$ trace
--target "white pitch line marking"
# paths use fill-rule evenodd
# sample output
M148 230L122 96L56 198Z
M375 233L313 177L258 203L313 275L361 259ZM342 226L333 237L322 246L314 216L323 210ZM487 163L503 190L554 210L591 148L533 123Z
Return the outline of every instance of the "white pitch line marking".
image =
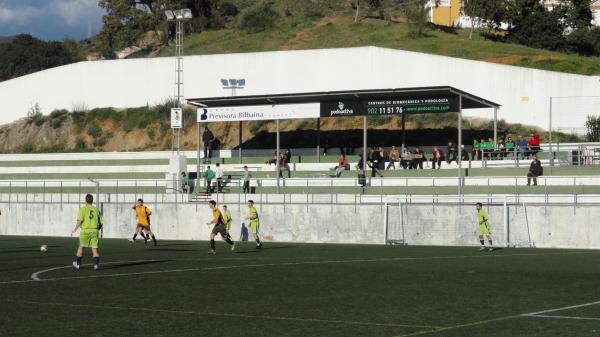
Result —
M600 301L595 301L597 302L593 302L576 305L558 308L554 309L550 309L541 311L528 313L527 314L523 314L520 316L539 316L540 314L544 314L554 312L568 310L573 309L590 306L596 305L600 304Z
M70 268L73 268L72 264L67 266L62 266L51 268L36 272L31 275L31 279L35 281L41 281L41 280L38 276L43 273L55 270ZM148 262L163 261L154 259L152 260L144 260L126 261L122 261L112 262L102 263L102 265L111 265L118 264L131 263ZM84 264L81 266L90 266L93 264Z
M600 318L583 317L571 316L564 316L544 315L529 315L525 314L527 315L522 315L520 316L527 317L547 318L562 319L582 320L587 320L600 321Z
M311 261L284 263L279 264L275 263L246 265L241 265L214 267L179 269L164 270L130 273L108 274L82 276L68 277L62 277L34 280L27 280L5 281L0 282L0 284L10 284L34 282L92 278L117 277L139 275L167 273L197 271L242 268L277 266L302 265L341 263L366 262L406 261L425 260L465 259L474 258L493 258L508 257L541 256L563 255L584 254L597 254L600 252L571 252L559 253L543 253L521 254L491 255L473 255L461 256L415 257L382 258L376 259L363 259L341 260Z

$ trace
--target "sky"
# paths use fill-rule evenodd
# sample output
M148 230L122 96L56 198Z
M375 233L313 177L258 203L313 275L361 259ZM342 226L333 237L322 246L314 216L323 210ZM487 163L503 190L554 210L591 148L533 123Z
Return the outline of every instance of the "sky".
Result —
M104 12L97 4L99 0L0 0L0 36L9 36L26 33L43 40L62 40L66 37L78 40L88 37L88 25L91 24L91 31L94 35L101 27L101 18Z

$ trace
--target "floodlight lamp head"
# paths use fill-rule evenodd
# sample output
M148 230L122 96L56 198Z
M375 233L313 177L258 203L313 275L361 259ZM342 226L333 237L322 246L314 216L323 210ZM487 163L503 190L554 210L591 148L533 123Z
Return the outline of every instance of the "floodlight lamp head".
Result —
M183 10L175 10L174 13L176 20L182 20L184 19Z
M182 9L183 19L189 20L187 19L192 19L192 14L191 10L186 8L186 9Z
M166 16L168 21L171 21L175 19L175 16L172 10L166 10L164 11L165 15Z
M237 83L239 87L244 87L246 83L246 79L238 79Z
M237 79L229 79L229 85L232 86L237 86L238 82L237 83Z
M229 85L229 83L227 79L221 79L221 84L222 82L223 87L228 87Z

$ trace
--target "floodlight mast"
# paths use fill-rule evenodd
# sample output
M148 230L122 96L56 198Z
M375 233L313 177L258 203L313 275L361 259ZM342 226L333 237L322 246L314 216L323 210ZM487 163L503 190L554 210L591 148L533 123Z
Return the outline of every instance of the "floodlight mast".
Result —
M246 79L221 79L220 81L222 85L223 89L231 90L231 96L235 98L238 89L244 89L246 83ZM238 151L239 163L242 164L242 121L239 121L239 146Z
M176 10L166 10L164 11L167 21L176 21L176 38L175 40L176 50L175 54L176 58L176 93L175 108L181 108L183 97L183 26L183 22L192 19L192 13L190 9L180 9ZM173 130L173 145L172 149L177 151L179 154L180 148L180 137L181 129L179 128Z

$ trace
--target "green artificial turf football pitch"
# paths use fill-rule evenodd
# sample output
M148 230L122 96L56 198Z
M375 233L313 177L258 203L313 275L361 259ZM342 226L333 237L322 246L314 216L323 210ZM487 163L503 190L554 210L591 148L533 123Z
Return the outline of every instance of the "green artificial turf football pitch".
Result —
M0 336L369 336L503 336L568 336L585 337L600 336L600 250L500 249L493 252L479 252L477 247L432 247L279 243L265 242L263 250L256 250L252 242L242 242L233 253L222 243L217 243L217 255L209 257L207 241L160 241L158 247L119 240L103 240L101 244L102 268L95 272L88 264L80 271L71 266L77 242L77 238L57 238L1 236L0 241ZM49 250L43 254L38 248L44 243ZM87 254L83 264L92 262Z

